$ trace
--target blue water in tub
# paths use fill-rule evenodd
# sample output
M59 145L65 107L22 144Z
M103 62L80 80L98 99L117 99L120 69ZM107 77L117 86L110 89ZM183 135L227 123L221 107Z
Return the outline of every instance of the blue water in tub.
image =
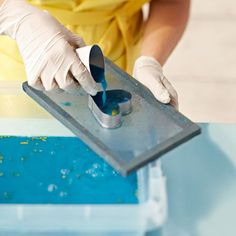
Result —
M137 184L136 173L132 174L125 178L120 175L112 168L76 137L4 137L0 136L0 203L38 204L48 203L57 204L134 204L138 202L137 197Z

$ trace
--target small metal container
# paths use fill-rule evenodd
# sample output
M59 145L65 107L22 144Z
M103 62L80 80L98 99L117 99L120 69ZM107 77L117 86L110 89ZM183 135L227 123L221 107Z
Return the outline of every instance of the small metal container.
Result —
M105 128L116 128L120 126L121 124L121 117L124 115L128 115L132 110L132 103L131 101L132 97L131 93L128 92L123 90L107 90L106 93L108 106L110 105L108 104L113 104L116 108L114 114L111 109L111 114L106 113L102 102L102 92L98 92L96 96L89 96L88 102L88 106L92 112L94 116L101 126ZM117 103L117 108L116 106Z

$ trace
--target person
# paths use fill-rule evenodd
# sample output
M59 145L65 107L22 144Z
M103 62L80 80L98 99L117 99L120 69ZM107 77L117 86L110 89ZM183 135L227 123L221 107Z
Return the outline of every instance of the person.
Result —
M18 78L24 81L27 77L29 85L37 89L44 89L48 91L60 88L69 92L81 85L88 94L94 95L98 92L96 84L76 54L75 49L84 45L97 44L101 47L105 55L120 67L129 73L133 73L134 78L149 88L157 100L163 103L170 103L178 108L178 99L177 92L163 74L162 67L182 36L188 20L190 0L93 0L62 0L58 1L44 0L0 0L0 61L1 65L0 76L0 81ZM143 18L142 8L145 3L149 3L149 12L146 22Z

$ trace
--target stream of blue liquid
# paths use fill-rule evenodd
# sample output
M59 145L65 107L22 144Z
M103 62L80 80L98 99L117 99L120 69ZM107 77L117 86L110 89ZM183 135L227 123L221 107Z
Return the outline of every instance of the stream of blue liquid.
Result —
M107 96L107 91L106 93L107 87L107 82L105 78L104 69L96 66L94 65L90 65L90 69L93 77L97 83L101 83L102 89L103 89L102 96L101 98L98 93L96 97L96 99L95 97L98 107L105 113L111 115L117 115L119 112L119 107L117 102L112 100L112 102L108 101ZM101 100L100 102L100 98Z
M104 107L106 104L107 96L106 96L107 82L105 79L104 74L103 77L101 84L102 84L103 92L102 98L103 104Z
M107 96L106 97L107 82L105 78L104 69L94 65L90 65L90 69L93 77L97 83L101 83L103 89L103 93L102 98L103 106L107 105L106 104Z
M45 203L60 204L137 204L137 178L136 173L132 174L125 178L120 175L82 142L76 137L0 137L0 203L41 204Z
M103 102L103 97L104 93L98 92L96 96L94 96L94 100L99 108L100 108L102 112L108 114L112 116L113 115L117 115L119 112L119 108L118 101L113 99L113 97L111 91L107 91L106 96L106 101L105 106Z

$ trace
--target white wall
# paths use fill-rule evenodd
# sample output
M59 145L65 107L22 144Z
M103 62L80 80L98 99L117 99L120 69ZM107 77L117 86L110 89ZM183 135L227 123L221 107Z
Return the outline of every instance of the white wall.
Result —
M176 88L179 94L180 106L180 111L189 116L192 120L200 122L236 122L236 0L192 0L192 12L189 24L185 34L177 48L168 61L165 67L166 76L169 78Z

